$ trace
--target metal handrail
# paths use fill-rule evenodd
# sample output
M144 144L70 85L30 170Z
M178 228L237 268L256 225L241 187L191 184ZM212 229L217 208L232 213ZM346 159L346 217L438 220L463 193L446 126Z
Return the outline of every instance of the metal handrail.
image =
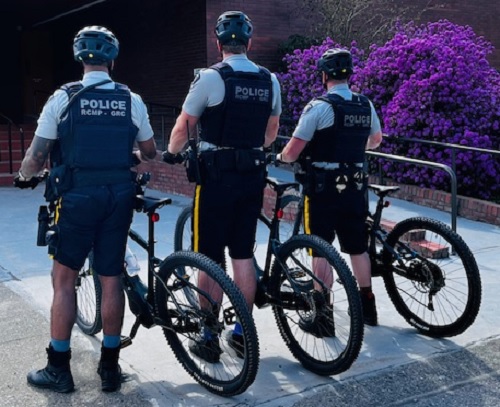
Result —
M451 226L452 230L456 232L457 206L457 178L454 170L449 166L445 164L437 163L429 161L421 160L410 158L389 154L372 151L366 151L366 154L370 156L380 157L386 159L407 163L414 163L414 164L437 168L446 171L450 175L451 181Z
M414 142L423 144L434 145L451 149L451 167L456 174L456 150L474 151L483 153L496 155L500 156L500 151L475 147L467 146L463 145L437 141L433 140L428 140L411 138L403 137L392 137L385 135L384 136L387 140L399 142Z
M8 125L8 142L9 164L9 171L11 175L13 172L13 162L12 139L12 126L16 127L19 131L20 135L21 147L21 156L24 157L25 150L24 141L24 131L22 127L18 125L11 119L2 113L0 113L0 117L6 120Z
M168 138L166 132L166 118L174 119L175 120L180 113L182 109L176 106L168 105L160 103L152 102L145 102L148 109L148 113L150 118L155 117L160 117L160 134L159 136L162 142L162 149L165 149L168 144Z

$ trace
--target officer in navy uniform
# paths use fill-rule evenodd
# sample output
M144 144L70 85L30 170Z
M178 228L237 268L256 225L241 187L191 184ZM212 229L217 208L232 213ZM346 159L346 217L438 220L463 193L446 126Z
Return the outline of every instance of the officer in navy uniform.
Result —
M48 363L44 369L32 371L27 376L28 383L34 386L64 393L74 390L74 383L70 368L70 338L75 319L75 281L89 253L93 249L93 269L99 276L102 289L101 311L103 328L103 339L98 372L102 378L102 391L115 391L120 388L121 372L118 362L120 347L120 337L124 311L124 297L121 281L128 232L133 216L135 190L131 168L140 160L147 161L156 157L156 148L146 107L140 96L130 91L127 86L113 82L109 75L119 51L119 43L112 31L100 26L86 26L78 32L73 41L74 58L83 65L84 75L82 81L66 84L48 99L39 118L35 135L14 181L16 187L25 188L37 186L38 176L50 152L51 170L46 189L46 200L57 199L56 225L49 235L49 252L53 257L52 279L54 292L51 310L51 340L47 349ZM139 149L133 152L134 142Z
M358 282L363 306L364 324L377 326L377 315L374 297L371 286L371 267L367 249L368 236L365 224L367 216L367 175L364 171L365 149L377 148L382 139L380 122L372 103L365 96L351 92L347 81L353 70L352 56L349 51L337 48L327 50L318 61L317 65L328 93L306 104L292 137L276 159L289 164L298 160L302 172L306 172L304 182L306 199L304 208L305 232L317 235L330 242L338 235L341 250L350 255L353 272ZM300 328L317 336L334 336L334 326L331 299L325 298L329 312L319 316L319 320L308 324L303 321ZM322 280L333 284L332 271L324 259L314 258L314 271Z
M195 136L198 122L200 127L198 150L200 175L196 181L193 218L193 249L208 256L221 265L225 265L224 252L226 246L231 258L235 282L242 292L251 311L253 306L256 289L256 280L253 259L257 220L262 207L266 172L264 147L268 146L276 139L281 111L280 85L275 75L247 59L247 52L250 48L253 26L247 15L240 11L228 11L219 16L215 29L218 49L222 54L223 61L201 71L194 79L172 132L167 150L163 155L165 161L172 164L182 160L182 153L190 134ZM192 343L190 348L193 353L210 362L217 362L221 353L218 336L206 328L199 341ZM241 327L237 324L227 341L241 357L242 342ZM201 285L209 286L210 281L200 281Z

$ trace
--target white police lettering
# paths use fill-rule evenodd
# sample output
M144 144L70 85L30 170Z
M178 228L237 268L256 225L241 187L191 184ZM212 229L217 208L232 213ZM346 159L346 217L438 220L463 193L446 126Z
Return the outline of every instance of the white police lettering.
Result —
M81 115L94 116L108 115L115 116L125 116L127 107L126 101L122 100L113 100L91 99L82 98L80 101L80 111Z
M252 99L266 102L269 101L269 93L270 95L269 89L257 88L257 87L235 86L235 99L240 100L244 100Z
M362 127L370 127L371 123L371 119L369 115L345 115L344 118L344 126L347 127L361 126Z

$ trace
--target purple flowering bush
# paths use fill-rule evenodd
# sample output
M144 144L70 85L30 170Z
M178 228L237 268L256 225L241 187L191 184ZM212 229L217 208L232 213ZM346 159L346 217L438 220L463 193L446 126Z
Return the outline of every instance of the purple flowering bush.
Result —
M487 62L487 57L493 50L491 43L474 33L470 27L457 25L443 20L418 26L413 23L397 26L393 38L381 46L372 46L366 60L360 61L362 55L353 44L351 51L355 57L355 72L350 81L352 89L368 96L373 102L380 116L384 132L390 136L384 139L379 151L429 161L452 165L452 149L415 142L396 142L397 137L431 140L478 148L500 150L500 74ZM285 97L284 102L290 116L297 120L304 105L313 97L323 92L315 63L324 50L339 45L328 39L319 46L287 55L288 71L280 76ZM487 199L500 193L500 157L486 153L456 150L456 168L459 194ZM398 182L449 191L450 181L446 172L427 167L405 164L384 160L383 165L385 175Z
M360 91L370 97L381 113L384 132L391 136L430 140L486 149L500 149L500 74L491 67L486 58L492 52L493 46L483 38L476 35L470 27L456 25L448 21L443 21L417 26L412 23L398 27L393 38L381 47L373 46L363 68L356 72L352 79L353 89ZM494 155L463 150L455 150L457 178L461 194L487 199L499 191L500 179L500 158ZM400 164L385 161L384 166L387 175L398 182L445 190L449 188L449 178L446 173L430 168ZM417 143L407 143L391 142L389 138L381 147L381 151L429 161L452 165L452 149Z

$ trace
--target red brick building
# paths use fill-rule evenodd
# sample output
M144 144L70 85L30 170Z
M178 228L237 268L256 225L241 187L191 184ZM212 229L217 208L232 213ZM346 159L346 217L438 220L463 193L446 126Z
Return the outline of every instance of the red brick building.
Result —
M21 123L36 117L48 95L60 84L80 78L81 68L72 58L72 40L76 31L84 25L97 24L108 26L117 36L121 44L121 49L113 77L118 81L125 82L147 102L179 106L187 90L195 68L206 66L218 60L213 33L213 25L218 15L225 10L243 10L253 19L255 30L251 57L257 62L275 70L279 62L277 55L277 46L291 34L308 34L309 24L294 17L290 10L297 4L294 0L239 1L219 0L148 0L140 2L132 0L5 0L0 15L0 32L2 39L3 71L0 98L0 112L17 122ZM423 14L424 20L431 21L446 18L459 24L470 24L477 34L483 35L495 45L500 46L500 32L495 21L499 10L498 0L448 0L438 1ZM500 68L500 50L490 58L493 65ZM424 7L429 0L413 0Z

